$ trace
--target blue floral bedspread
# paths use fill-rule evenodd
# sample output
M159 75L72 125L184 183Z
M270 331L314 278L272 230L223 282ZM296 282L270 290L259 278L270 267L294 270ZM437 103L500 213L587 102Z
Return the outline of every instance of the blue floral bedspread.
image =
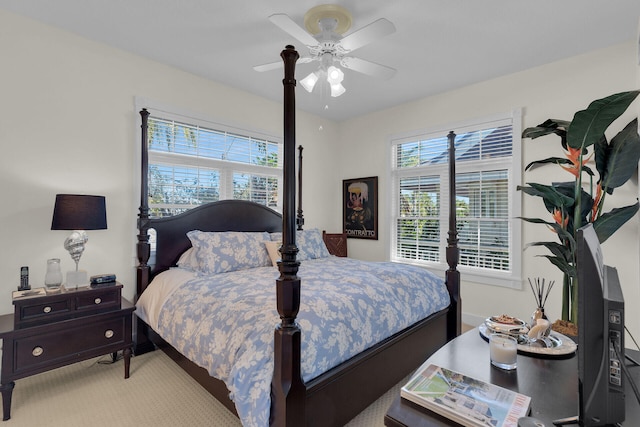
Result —
M275 279L280 275L276 267L264 267L194 278L181 286L165 304L159 316L158 333L184 355L209 371L211 375L224 381L231 393L243 426L268 426L270 410L270 386L273 370L273 345L274 327L279 321L276 305ZM449 306L449 297L442 279L419 267L387 262L368 262L345 258L330 257L302 262L298 275L301 279L301 306L297 320L302 332L302 372L304 381L308 381L382 340L437 311Z

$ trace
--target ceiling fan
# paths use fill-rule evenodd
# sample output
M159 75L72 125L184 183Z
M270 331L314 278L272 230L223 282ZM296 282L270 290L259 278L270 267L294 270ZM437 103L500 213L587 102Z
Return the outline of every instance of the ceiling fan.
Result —
M338 5L325 4L317 6L309 10L304 17L305 30L293 21L288 15L279 13L269 16L269 20L286 32L304 44L309 50L309 55L300 57L298 63L320 62L319 68L300 81L301 85L310 93L320 77L326 78L331 88L331 96L335 97L343 94L346 90L342 84L344 73L337 65L364 74L384 79L389 79L396 73L395 69L356 57L350 56L352 52L361 47L383 37L395 32L395 25L386 19L381 18L357 30L346 36L341 36L351 27L352 17L349 11ZM263 72L282 67L282 61L252 67L257 71Z

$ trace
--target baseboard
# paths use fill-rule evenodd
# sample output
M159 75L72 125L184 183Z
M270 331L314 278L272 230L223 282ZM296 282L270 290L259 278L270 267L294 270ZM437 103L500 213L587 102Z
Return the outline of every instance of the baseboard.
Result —
M468 313L463 313L462 315L462 319L463 323L472 326L472 327L476 327L482 324L486 318L485 316L480 316Z

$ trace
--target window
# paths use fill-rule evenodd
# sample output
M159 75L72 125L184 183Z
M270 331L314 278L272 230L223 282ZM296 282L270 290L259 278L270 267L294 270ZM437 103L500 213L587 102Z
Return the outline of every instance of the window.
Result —
M148 122L149 156L149 204L151 217L171 216L202 204L223 199L240 199L253 201L281 211L280 191L282 180L282 145L278 139L256 132L231 127L196 118L149 108L150 115Z
M520 192L516 190L521 175L520 146L520 110L510 115L459 125L451 129L456 133L456 197L457 223L460 253L459 269L469 281L520 288L520 224L517 218L520 214ZM395 261L415 263L442 270L447 270L444 244L447 238L449 209L448 192L448 130L433 130L392 137L392 195L391 230L392 236L391 259Z

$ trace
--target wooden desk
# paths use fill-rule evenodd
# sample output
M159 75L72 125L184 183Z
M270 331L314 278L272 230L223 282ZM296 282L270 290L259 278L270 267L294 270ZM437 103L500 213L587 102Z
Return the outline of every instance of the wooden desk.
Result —
M506 372L491 366L489 360L489 344L481 338L477 328L454 339L431 356L427 361L521 393L532 397L530 416L534 417L544 422L546 427L553 427L552 420L578 415L578 386L577 355L564 359L544 359L518 354L517 359L518 366L515 372ZM385 416L385 425L391 427L437 427L457 425L449 420L402 399L398 395ZM627 380L626 384L626 421L623 426L636 426L640 419L640 407ZM640 385L640 367L634 366L630 368L636 384ZM631 351L632 354L638 358L638 352Z

